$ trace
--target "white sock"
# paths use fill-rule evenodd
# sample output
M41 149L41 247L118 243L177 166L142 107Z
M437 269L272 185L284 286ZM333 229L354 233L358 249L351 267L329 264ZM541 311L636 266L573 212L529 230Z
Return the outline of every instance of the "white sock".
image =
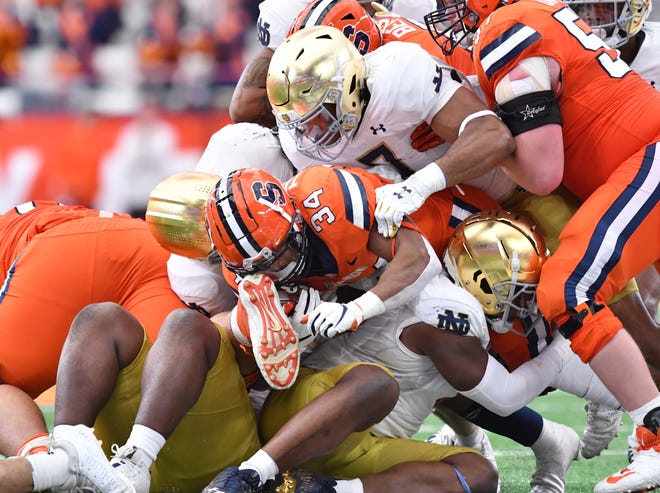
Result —
M161 434L143 425L135 424L125 445L134 446L139 449L135 458L144 463L149 467L156 459L166 440Z
M466 447L474 448L478 445L481 440L483 431L480 427L476 427L474 431L470 435L456 434L458 439L459 443Z
M335 488L336 493L364 493L363 485L360 479L358 478L351 480L337 480L337 484Z
M69 457L64 450L55 448L47 453L36 454L25 457L32 469L33 487L34 491L39 491L63 485L67 481L70 476L69 467Z
M250 458L239 466L239 470L250 469L257 471L257 472L263 485L268 479L274 479L276 474L279 472L279 468L273 459L264 451L260 449Z
M660 406L660 396L658 396L646 404L637 409L633 410L628 413L635 426L643 425L643 420L647 413L656 408Z

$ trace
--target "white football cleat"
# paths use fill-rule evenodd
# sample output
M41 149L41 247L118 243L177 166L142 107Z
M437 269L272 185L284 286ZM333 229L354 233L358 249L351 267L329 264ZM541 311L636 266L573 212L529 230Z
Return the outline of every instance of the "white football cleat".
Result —
M594 493L643 493L660 490L660 439L659 432L654 433L644 426L637 426L636 431L636 438L639 444L633 460L628 466L597 483L594 489Z
M427 442L443 445L467 447L472 448L480 452L482 456L491 462L497 472L498 468L493 448L487 434L479 427L477 428L478 432L472 441L465 441L463 436L457 435L453 429L449 425L445 424L440 430L426 439ZM497 491L500 492L500 481L498 478L498 486Z
M150 473L149 468L146 463L140 460L140 455L144 453L133 446L127 446L119 447L115 444L112 444L112 451L114 455L110 461L110 465L122 476L126 478L131 483L135 489L136 493L149 493L150 485Z
M83 425L70 426L60 425L54 428L51 447L62 449L69 456L69 467L70 477L63 485L57 488L51 488L52 491L72 493L77 492L125 493L136 493L135 488L122 476L117 473L110 464L101 447L101 443L94 434L92 429Z
M614 409L594 402L590 402L584 407L587 414L587 419L584 431L582 437L582 444L581 453L584 458L589 459L598 456L603 450L607 449L612 440L618 435L618 431L622 421L623 411Z
M275 389L287 389L295 382L298 374L300 362L300 355L297 336L281 305L275 284L269 277L261 274L247 275L239 285L239 305L237 315L239 325L243 326L247 323L249 330L251 346L255 360L265 380Z
M536 469L530 482L531 488L531 493L564 493L566 473L571 463L579 458L580 440L578 435L572 428L549 420L543 419L544 426L541 435L534 444L530 446L536 457Z

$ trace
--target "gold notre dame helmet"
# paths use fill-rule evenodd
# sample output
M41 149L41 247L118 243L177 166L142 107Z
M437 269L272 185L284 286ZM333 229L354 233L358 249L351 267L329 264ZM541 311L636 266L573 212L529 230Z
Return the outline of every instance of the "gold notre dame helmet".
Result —
M220 177L214 174L192 171L174 174L162 181L154 188L149 197L145 218L151 232L161 246L173 253L192 258L204 258L212 251L211 242L206 230L204 218L206 202Z
M651 0L567 0L566 2L589 26L597 35L613 48L617 48L626 43L630 38L638 33L651 12L652 4Z
M269 66L266 84L268 97L280 129L290 132L295 139L297 149L306 156L328 162L337 158L349 142L358 127L365 102L361 96L365 81L365 62L355 46L338 29L328 26L315 26L299 30L290 36L275 50Z
M498 332L513 330L509 317L511 308L516 310L515 316L521 318L539 315L536 307L535 290L541 273L541 269L549 254L544 238L532 221L521 215L499 210L493 210L474 214L465 219L456 230L445 252L444 261L450 276L459 284L476 297Z

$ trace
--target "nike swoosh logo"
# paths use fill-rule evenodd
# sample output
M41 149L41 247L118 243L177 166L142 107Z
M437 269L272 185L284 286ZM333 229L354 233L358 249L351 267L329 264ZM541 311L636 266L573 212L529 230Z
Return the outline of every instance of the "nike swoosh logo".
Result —
M352 266L353 265L356 263L358 257L356 256L354 259L347 261L348 264Z
M635 471L631 470L627 468L625 468L619 472L614 474L607 478L606 482L609 484L615 484L626 477L635 474Z

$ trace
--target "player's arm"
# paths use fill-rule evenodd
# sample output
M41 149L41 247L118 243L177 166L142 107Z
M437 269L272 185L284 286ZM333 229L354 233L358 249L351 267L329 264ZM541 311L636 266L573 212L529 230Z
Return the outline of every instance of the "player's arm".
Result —
M266 93L266 77L271 58L274 52L271 48L263 47L260 51L248 64L243 71L237 84L230 103L229 110L230 116L234 122L249 122L256 123L269 128L277 125Z
M515 159L508 160L503 168L512 180L532 193L540 195L545 195L551 192L561 183L564 169L564 155L561 119L558 103L561 83L560 65L553 59L548 57L531 57L523 60L500 80L495 89L496 111L512 132L516 146Z
M511 373L485 350L476 336L463 335L426 324L416 324L405 329L401 337L402 341L410 350L430 357L440 373L456 390L495 413L504 416L508 415L523 407L539 395L544 389L552 384L571 354L568 342L563 338L554 342L537 357L523 364Z
M514 149L514 141L508 129L494 113L488 110L472 91L461 86L449 100L434 116L431 122L431 126L435 133L452 144L445 155L438 159L435 163L444 176L444 188L481 176L512 157Z
M457 88L431 119L431 127L438 136L452 144L443 156L418 171L401 183L386 185L378 189L377 194L378 202L375 213L380 233L387 237L392 237L396 233L404 215L416 211L432 193L483 175L509 160L513 159L515 144L510 131L498 117L481 102L473 92L462 86Z
M376 285L370 291L379 297L387 309L392 309L405 303L415 297L431 279L442 272L442 267L440 261L427 240L417 231L407 228L402 228L395 239L388 239L377 232L377 226L373 225L367 246L369 251L390 262Z

